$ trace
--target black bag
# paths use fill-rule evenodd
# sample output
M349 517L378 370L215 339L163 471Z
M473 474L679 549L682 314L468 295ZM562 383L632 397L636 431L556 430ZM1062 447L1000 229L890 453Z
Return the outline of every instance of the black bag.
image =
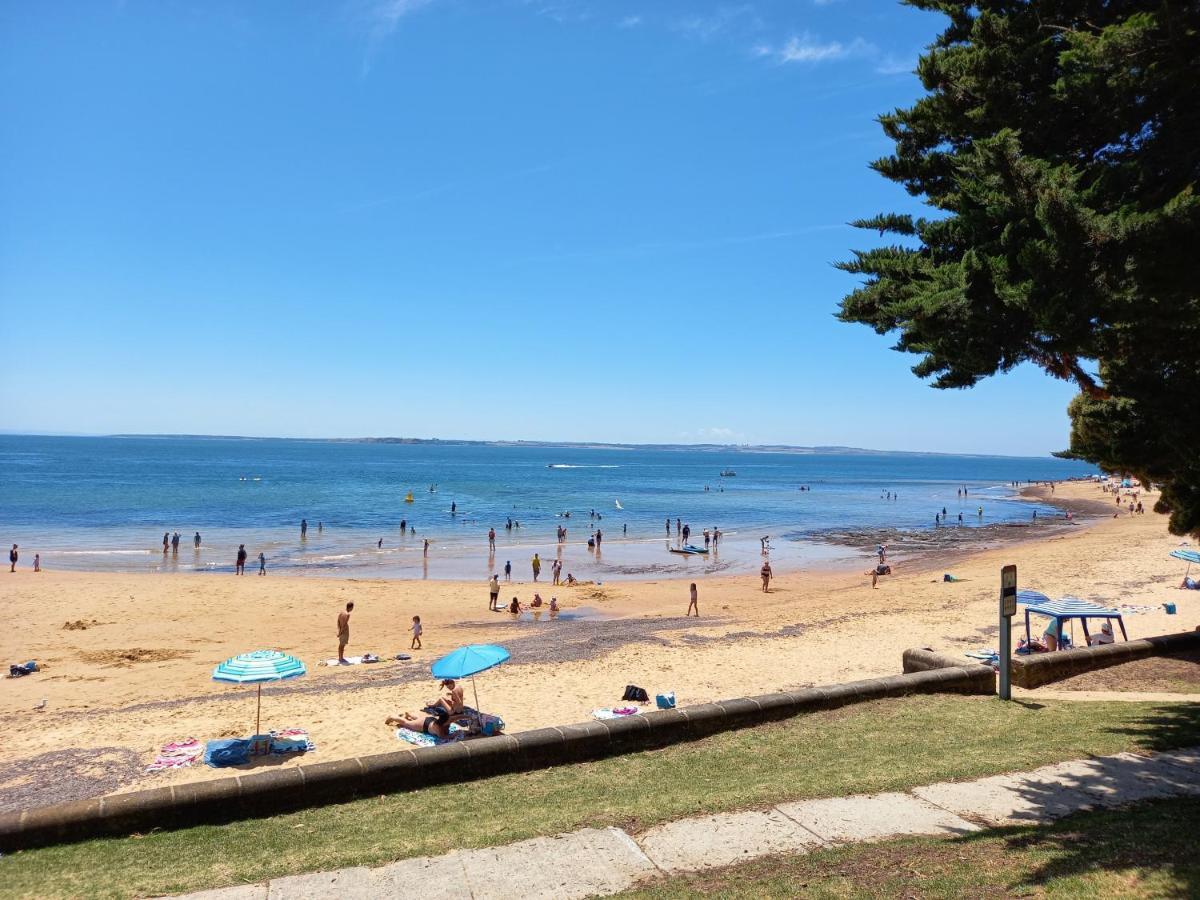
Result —
M646 690L635 685L627 685L622 700L643 703L649 702L649 696Z

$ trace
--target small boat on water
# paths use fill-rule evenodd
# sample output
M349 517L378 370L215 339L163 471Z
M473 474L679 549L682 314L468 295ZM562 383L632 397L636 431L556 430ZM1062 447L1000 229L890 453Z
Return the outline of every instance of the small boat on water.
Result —
M724 469L719 474L720 477L736 477L736 472L731 469Z

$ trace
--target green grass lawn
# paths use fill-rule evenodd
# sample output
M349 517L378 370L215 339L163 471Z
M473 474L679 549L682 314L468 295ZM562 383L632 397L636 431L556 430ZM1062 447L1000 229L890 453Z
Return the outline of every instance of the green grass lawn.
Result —
M0 897L143 896L265 880L270 877L356 865L375 865L411 856L440 854L455 848L488 846L585 827L615 825L635 832L670 819L718 811L769 806L780 801L904 789L926 783L1028 769L1064 759L1136 749L1152 750L1200 744L1200 704L1108 703L1002 703L996 699L945 695L876 702L802 716L782 723L713 736L703 741L594 762L374 798L263 819L27 851L0 858Z
M622 900L658 900L702 896L729 898L873 898L938 898L1040 896L1059 898L1200 897L1200 858L1195 837L1200 824L1200 799L1186 798L1146 803L1126 810L1079 814L1050 825L1003 828L951 839L909 838L816 851L808 855L765 858L725 869L665 879L617 896Z

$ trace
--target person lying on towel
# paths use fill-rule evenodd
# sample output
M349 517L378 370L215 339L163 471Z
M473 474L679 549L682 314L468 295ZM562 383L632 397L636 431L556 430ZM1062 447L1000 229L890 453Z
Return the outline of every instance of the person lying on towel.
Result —
M449 728L451 717L463 714L464 708L463 689L452 679L444 679L440 684L440 692L438 697L431 701L418 713L406 712L399 716L387 717L385 724L441 738L449 738Z

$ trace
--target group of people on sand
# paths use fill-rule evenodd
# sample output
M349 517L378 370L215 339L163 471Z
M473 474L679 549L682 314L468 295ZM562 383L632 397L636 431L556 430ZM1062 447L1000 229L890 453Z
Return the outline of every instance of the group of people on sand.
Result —
M10 573L15 573L16 567L19 560L19 545L14 543L9 553L10 569ZM33 572L41 572L40 553L35 553L33 561Z
M489 604L489 611L496 612L506 611L514 615L518 615L528 607L520 603L519 598L514 596L506 606L502 607L499 600L500 586L498 575L494 573L488 581ZM532 610L539 610L546 606L552 617L558 614L560 607L556 597L552 597L547 605L539 593L535 592L528 608ZM568 575L573 584L573 576Z
M337 617L338 663L342 665L349 664L345 657L345 650L350 640L350 618L355 606L354 601L346 602L344 611L340 612ZM422 650L421 638L423 633L423 627L419 615L414 615L409 630L412 636L409 649Z

